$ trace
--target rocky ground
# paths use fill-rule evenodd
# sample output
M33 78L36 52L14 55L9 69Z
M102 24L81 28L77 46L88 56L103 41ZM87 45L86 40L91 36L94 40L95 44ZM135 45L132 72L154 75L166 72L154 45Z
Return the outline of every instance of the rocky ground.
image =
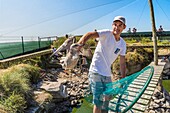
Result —
M170 94L160 85L158 85L154 92L152 97L151 100L151 101L146 111L146 113L170 113Z
M82 98L84 98L85 94L88 93L89 87L88 77L87 72L85 72L81 73L80 70L75 69L74 72L69 71L65 71L61 68L53 68L46 70L42 70L41 74L42 76L42 81L38 84L34 86L36 88L35 89L34 93L36 102L40 103L39 104L38 106L31 107L28 111L29 113L33 113L39 111L43 112L46 111L49 113L67 113L71 112L72 107L80 106L82 102Z
M89 92L88 71L89 70L87 70L83 72L79 69L75 69L74 71L66 71L61 68L51 68L47 70L42 70L41 74L42 76L42 81L38 84L34 86L36 90L34 91L35 99L39 104L39 105L32 107L28 110L28 113L44 112L53 113L71 113L73 107L77 107L81 105L83 102L82 100ZM152 99L146 111L148 113L170 113L170 97L168 92L161 86L161 82L160 82L152 97ZM114 80L118 79L118 75L112 78Z

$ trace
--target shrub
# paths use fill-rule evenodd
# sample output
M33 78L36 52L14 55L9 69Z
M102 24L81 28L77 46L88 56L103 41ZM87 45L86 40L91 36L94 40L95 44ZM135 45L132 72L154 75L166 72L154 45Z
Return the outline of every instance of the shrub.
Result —
M142 44L145 44L152 41L151 40L150 38L142 38L141 41Z
M20 95L16 94L13 92L9 97L1 101L0 100L0 104L4 107L3 109L9 113L24 113L24 109L26 108L26 102L24 98Z
M167 40L163 40L161 43L161 45L169 45L169 41Z
M126 43L136 43L138 41L136 39L130 38L125 38L124 41L125 39Z
M19 74L21 74L21 76L26 77L28 80L29 78L30 83L33 84L34 84L38 82L40 77L40 73L38 72L40 72L40 68L35 66L32 66L28 64L18 64L20 65L13 66L7 70L9 70L9 73L15 73L15 72Z
M39 81L40 76L39 71L41 70L37 67L26 64L18 64L20 65L13 66L7 69L1 73L0 74L0 92L2 92L0 95L0 111L5 110L6 110L11 113L22 113L26 106L26 104L29 104L30 100L31 99L32 99L31 87L29 86L33 83L37 83L38 79Z
M65 37L60 37L62 38L58 38L55 42L54 40L52 45L56 48L60 47L60 45L62 45L66 39Z
M126 61L126 65L127 71L130 71L126 73L128 74L127 75L131 74L131 70L132 71L135 71L130 69L134 66L137 66L139 63L141 67L142 68L150 63L151 57L150 59L150 54L145 51L147 50L141 49L137 49L132 52L127 52L126 57L125 55ZM115 74L119 74L120 67L119 63L120 59L119 57L112 65L112 72ZM134 73L136 72L132 72Z
M1 83L0 84L2 87L5 95L7 96L11 95L11 92L14 91L15 91L19 94L22 93L20 94L24 94L30 89L28 83L28 79L22 76L23 75L16 72L10 73L12 72L7 72L3 73L3 74L0 79Z

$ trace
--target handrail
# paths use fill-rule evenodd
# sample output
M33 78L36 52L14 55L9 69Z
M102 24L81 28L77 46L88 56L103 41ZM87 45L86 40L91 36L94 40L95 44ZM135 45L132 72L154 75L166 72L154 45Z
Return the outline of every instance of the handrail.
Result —
M124 78L115 82L107 84L106 88L107 87L108 87L104 93L102 94L107 95L116 95L121 94L117 97L119 98L116 98L115 103L115 107L112 106L108 108L108 110L112 110L111 111L124 113L131 109L133 106L139 99L146 89L150 82L152 78L154 70L153 66L148 66L146 67L140 71ZM136 79L138 79L136 78L142 74L140 73L143 73L148 70L149 68L149 73L147 73L148 76L146 81L145 82L145 83L141 89L136 93L138 93L135 97L133 101L128 105L124 102L121 100L123 100L124 97L123 96L124 94L128 94L127 90L130 84ZM120 110L120 106L122 106L121 102L123 102L124 105L125 103L125 107L124 110Z
M121 34L121 37L144 37L142 36L147 37L152 37L152 32L143 32L129 33L125 33L125 32ZM170 31L165 31L161 32L156 32L156 35L159 36L170 36Z
M131 109L136 102L137 102L144 92L149 84L152 78L154 71L154 70L153 66L148 66L151 68L151 72L149 77L144 86L142 89L142 90L138 95L136 99L135 97L135 99L125 110L124 109L122 113L124 113Z

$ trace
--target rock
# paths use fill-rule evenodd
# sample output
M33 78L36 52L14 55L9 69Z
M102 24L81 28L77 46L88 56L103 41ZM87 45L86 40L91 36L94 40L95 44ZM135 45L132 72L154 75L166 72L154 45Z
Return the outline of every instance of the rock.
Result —
M157 113L153 110L150 110L149 113Z
M166 101L165 104L167 108L170 108L170 102L168 101Z
M169 101L170 101L170 96L166 96L165 99Z
M159 104L154 103L153 106L153 108L159 108Z
M149 106L150 111L151 110L154 109L153 106Z
M154 100L157 100L158 98L154 96L150 97Z
M161 99L159 100L164 103L165 102L165 98L163 98Z
M40 104L47 101L51 101L52 99L52 97L50 93L43 91L35 91L33 92L35 101L39 103Z
M159 86L158 84L157 88L159 91L160 93L162 90L162 86Z
M73 100L72 102L71 100L71 106L75 106L77 104L77 100Z
M82 89L88 89L89 87L89 85L83 85Z
M157 97L161 94L158 93L161 92L157 89L156 88L153 94L156 98Z
M170 113L170 109L167 109L165 113Z
M39 106L35 107L31 107L24 112L27 113L37 113L37 110L38 112L41 108L41 110L43 109Z
M161 102L160 99L158 99L153 101L157 104L159 104Z
M62 99L63 97L63 99L67 97L68 96L66 88L66 86L62 84L62 81L54 82L44 81L40 87L42 89L43 89L48 92L52 94L53 96L53 98L58 98Z

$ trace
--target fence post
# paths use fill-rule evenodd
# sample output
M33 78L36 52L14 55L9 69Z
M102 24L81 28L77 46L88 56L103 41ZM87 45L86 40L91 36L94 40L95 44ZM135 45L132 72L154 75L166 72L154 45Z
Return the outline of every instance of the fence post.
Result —
M50 36L50 46L52 44L52 40Z
M40 50L41 45L40 44L40 40L41 40L39 36L38 38L38 42L39 48Z
M25 50L24 49L24 43L23 36L21 36L22 42L22 46L23 54Z
M1 51L0 53L1 55L4 60L4 57Z

